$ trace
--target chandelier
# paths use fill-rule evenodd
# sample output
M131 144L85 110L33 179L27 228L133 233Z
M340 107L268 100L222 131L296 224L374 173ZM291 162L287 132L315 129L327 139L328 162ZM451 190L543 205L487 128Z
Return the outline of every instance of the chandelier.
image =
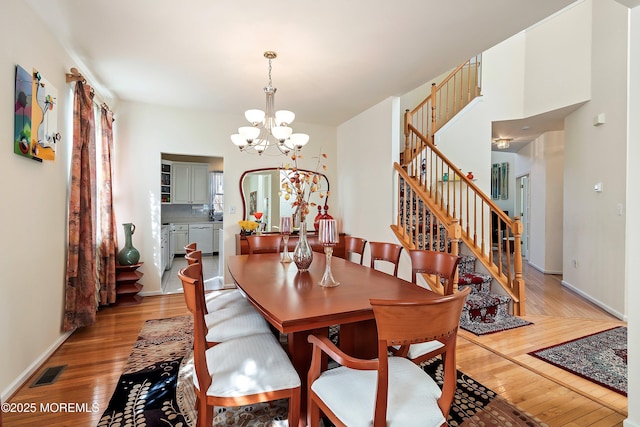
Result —
M279 150L279 154L287 154L292 150L296 151L303 147L309 141L309 135L301 133L293 133L293 129L289 126L296 116L293 112L286 110L275 111L274 102L274 97L276 90L272 85L272 80L271 76L272 62L277 56L276 52L266 51L263 56L269 60L268 75L269 79L268 84L264 89L266 96L266 110L253 109L245 111L245 117L251 125L240 127L237 134L230 135L232 141L242 152L256 152L260 155L269 148L275 146Z
M512 138L498 138L493 141L496 146L497 149L505 149L509 148L510 144L510 142L514 139Z

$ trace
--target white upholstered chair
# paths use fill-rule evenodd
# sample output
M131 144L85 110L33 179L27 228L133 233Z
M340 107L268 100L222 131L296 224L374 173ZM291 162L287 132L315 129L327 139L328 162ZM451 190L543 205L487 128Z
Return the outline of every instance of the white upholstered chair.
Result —
M341 351L326 337L311 335L307 338L313 345L311 366L308 376L308 427L318 427L321 410L336 426L361 427L400 427L416 425L427 427L444 426L454 397L457 378L455 352L456 340L462 308L469 289L450 295L419 301L371 300L377 326L378 338L378 358L367 360L353 358ZM443 356L443 389L420 367L404 357L388 356L387 348L394 345L406 346L410 343L426 341L435 338L444 342ZM341 366L324 371L322 353L325 353Z
M208 330L203 312L200 276L197 263L181 269L178 275L182 281L187 305L193 316L194 324L194 373L193 377L198 417L197 427L209 427L213 425L214 406L237 406L288 398L288 420L290 426L298 426L300 411L300 393L301 381L283 348L271 332L231 339L209 348L206 338Z

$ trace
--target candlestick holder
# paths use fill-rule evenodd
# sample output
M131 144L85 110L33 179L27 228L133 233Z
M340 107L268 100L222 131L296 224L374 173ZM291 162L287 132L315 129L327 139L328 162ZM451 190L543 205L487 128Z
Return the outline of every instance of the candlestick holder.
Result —
M321 219L319 222L318 234L319 240L324 246L325 260L325 270L319 285L325 287L334 287L339 285L340 283L335 280L332 274L331 266L333 250L334 246L338 243L338 234L335 220L331 219Z
M291 233L292 221L292 217L282 217L280 224L280 232L282 236L284 244L284 247L281 259L281 263L289 263L293 261L290 255L289 256L288 245L289 237Z

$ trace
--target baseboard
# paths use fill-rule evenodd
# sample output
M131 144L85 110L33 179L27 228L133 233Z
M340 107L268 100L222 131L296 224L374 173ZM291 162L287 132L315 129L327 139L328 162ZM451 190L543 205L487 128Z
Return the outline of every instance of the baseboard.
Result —
M623 427L640 427L640 423L633 420L631 420L628 418L623 421Z
M18 389L24 385L29 379L48 359L66 340L74 331L70 331L64 333L51 345L26 369L4 390L0 396L0 400L4 402L8 401Z
M528 265L529 265L540 272L544 274L551 274L558 275L562 275L563 273L562 271L546 270L544 268L540 267L533 263L529 261L527 261Z
M160 296L165 294L160 290L157 291L151 291L145 292L143 291L138 293L138 295L143 296Z
M627 317L623 314L602 303L601 301L595 299L580 289L563 280L562 279L561 284L600 308L617 318L623 321L628 321Z

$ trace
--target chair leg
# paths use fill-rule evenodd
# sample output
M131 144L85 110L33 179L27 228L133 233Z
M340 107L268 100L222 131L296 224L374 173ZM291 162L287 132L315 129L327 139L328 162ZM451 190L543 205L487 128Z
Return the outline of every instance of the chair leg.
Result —
M307 393L309 394L307 408L308 427L318 427L320 422L320 413L319 406L315 403L311 397L311 390Z
M211 427L213 424L213 406L207 405L206 399L199 399L197 402L198 406L197 407L197 427Z
M290 427L298 427L300 420L300 409L301 404L300 389L298 388L293 390L291 395L289 399L288 416L288 422Z

